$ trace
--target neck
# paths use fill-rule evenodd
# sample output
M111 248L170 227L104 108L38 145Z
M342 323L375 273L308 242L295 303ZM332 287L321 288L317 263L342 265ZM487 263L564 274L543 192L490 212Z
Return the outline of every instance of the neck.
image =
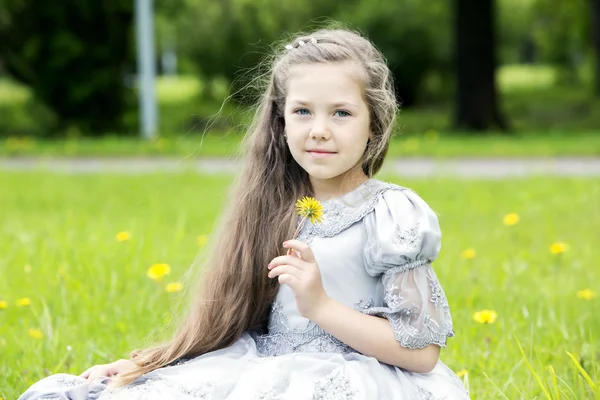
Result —
M310 178L315 198L320 201L326 201L332 198L341 196L355 189L369 179L361 169L336 177L324 180L311 177Z

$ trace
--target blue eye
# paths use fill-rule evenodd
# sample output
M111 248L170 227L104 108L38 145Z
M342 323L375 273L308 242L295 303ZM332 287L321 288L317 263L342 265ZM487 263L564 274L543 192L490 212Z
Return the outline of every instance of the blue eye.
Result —
M300 115L308 115L309 111L307 109L303 108L302 109L298 109L293 112Z
M341 117L345 117L350 116L350 113L346 111L342 110L337 110L336 112L337 116Z

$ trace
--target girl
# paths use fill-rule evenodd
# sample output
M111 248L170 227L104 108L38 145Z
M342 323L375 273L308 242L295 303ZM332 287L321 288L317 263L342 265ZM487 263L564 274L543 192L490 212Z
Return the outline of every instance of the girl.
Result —
M244 170L239 178L213 253L208 263L211 267L185 321L169 342L136 352L132 358L90 368L78 377L64 374L53 375L36 383L21 396L21 400L48 399L127 399L369 399L469 399L458 377L438 359L440 350L454 333L448 303L430 263L439 255L441 234L436 215L413 191L371 178L381 167L388 148L397 109L390 73L382 56L368 40L347 30L319 30L282 48L274 60L267 87L248 138ZM289 240L298 225L295 202L307 194L323 203L323 221L305 221L296 240Z

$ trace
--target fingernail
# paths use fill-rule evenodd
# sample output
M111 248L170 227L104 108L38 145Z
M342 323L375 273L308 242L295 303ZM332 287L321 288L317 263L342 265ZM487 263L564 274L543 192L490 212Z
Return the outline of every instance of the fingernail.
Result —
M286 247L287 246L287 242L283 242L283 247Z
M271 269L271 264L268 264L267 268L268 266L268 269Z

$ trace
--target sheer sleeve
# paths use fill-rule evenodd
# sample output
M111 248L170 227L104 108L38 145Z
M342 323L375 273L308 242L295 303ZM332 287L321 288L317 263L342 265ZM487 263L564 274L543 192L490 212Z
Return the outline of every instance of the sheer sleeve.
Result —
M437 217L428 205L415 193L407 189L401 190L390 190L384 193L372 212L365 216L364 225L367 239L364 254L364 262L367 272L373 276L380 276L380 282L378 286L378 301L372 306L361 310L367 314L381 316L389 320L396 338L403 347L414 349L421 348L434 344L445 347L447 338L454 336L451 316L447 299L431 265L437 257L441 247L441 233Z

